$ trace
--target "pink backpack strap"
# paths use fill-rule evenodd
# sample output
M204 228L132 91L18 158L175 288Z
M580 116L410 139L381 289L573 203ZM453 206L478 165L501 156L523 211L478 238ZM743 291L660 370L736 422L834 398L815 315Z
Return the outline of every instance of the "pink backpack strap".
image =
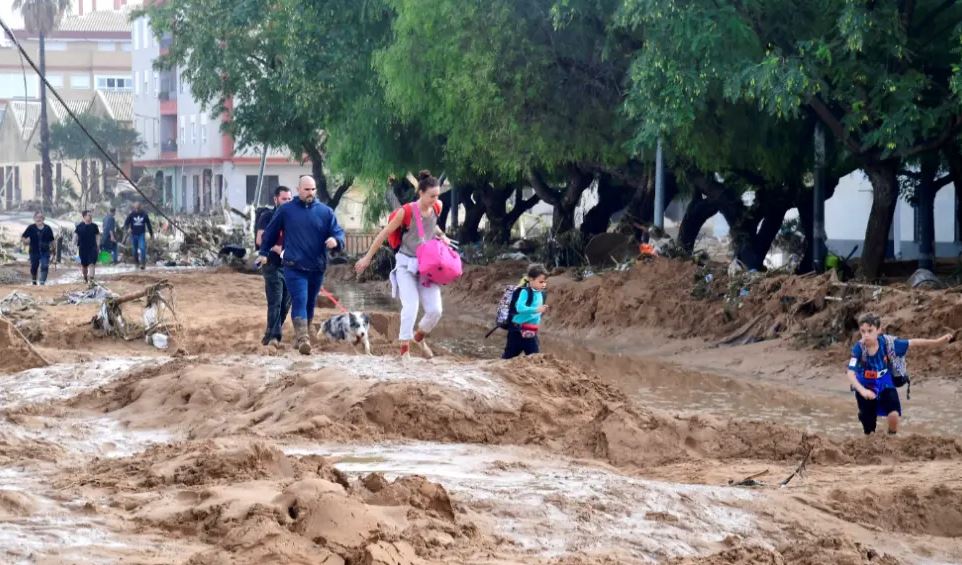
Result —
M420 241L423 242L424 240L424 231L421 211L419 207L415 201L414 203L411 203L412 209L412 214L413 214L417 224L418 236Z

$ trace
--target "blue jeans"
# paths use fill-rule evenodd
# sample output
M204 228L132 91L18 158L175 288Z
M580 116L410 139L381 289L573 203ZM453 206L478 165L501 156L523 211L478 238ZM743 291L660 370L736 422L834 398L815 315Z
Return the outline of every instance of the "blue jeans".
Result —
M292 320L305 319L309 322L313 320L317 297L322 286L324 275L324 271L306 271L297 269L293 267L285 267L284 272L284 277L291 299L291 316Z
M35 285L38 280L38 269L39 271L39 281L41 285L45 284L48 274L50 258L50 251L43 251L38 253L30 253L30 269L32 281Z
M265 284L265 291L267 302L267 321L265 338L282 340L282 329L291 307L291 296L287 289L284 273L285 268L267 263L261 268Z
M133 257L135 263L146 264L147 257L146 234L135 235L137 234L131 234L131 241ZM140 254L138 258L138 250Z

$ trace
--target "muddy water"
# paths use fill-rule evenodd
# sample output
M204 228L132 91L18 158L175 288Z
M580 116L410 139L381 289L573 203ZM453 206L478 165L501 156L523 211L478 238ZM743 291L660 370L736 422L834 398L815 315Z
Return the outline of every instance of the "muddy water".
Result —
M141 553L145 543L157 549L158 562L164 562L169 542L158 537L122 534L87 508L98 501L66 499L50 486L59 476L61 466L77 464L92 457L121 457L134 454L156 443L170 441L173 437L165 431L128 430L109 417L34 416L0 420L0 440L5 445L18 447L26 453L37 452L41 461L13 461L0 469L0 563L34 563L45 555L54 562L87 563L114 563L125 553ZM4 376L0 381L0 406L7 410L58 400L64 400L117 379L132 367L158 363L156 359L127 358L97 360L82 364L61 364Z
M535 448L406 442L374 445L324 445L294 444L284 447L286 454L299 456L316 454L334 458L340 470L356 476L374 472L383 473L389 480L404 475L420 475L443 485L461 505L490 521L495 532L528 554L551 558L571 552L612 556L612 548L621 548L621 558L634 562L651 562L714 550L726 537L735 535L766 545L765 539L758 538L753 514L738 508L755 497L752 493L736 489L683 485L638 479L592 463L559 458Z
M581 337L577 340L553 334L549 325L542 338L542 349L546 352L589 366L645 406L686 415L710 414L726 418L753 419L779 422L809 431L837 435L851 435L860 433L854 399L841 380L794 379L780 372L733 376L701 370L683 369L676 364L659 360L657 354L643 348L628 348L602 339ZM904 389L900 390L903 406L903 430L913 432L962 436L962 403L958 402L958 385L938 378L913 385L911 400L904 398ZM485 312L459 312L448 306L448 312L436 332L438 343L446 350L460 356L478 359L498 359L503 351L505 334L501 329L486 339ZM327 286L346 308L363 310L398 311L400 306L388 293L386 284L353 285L341 282Z

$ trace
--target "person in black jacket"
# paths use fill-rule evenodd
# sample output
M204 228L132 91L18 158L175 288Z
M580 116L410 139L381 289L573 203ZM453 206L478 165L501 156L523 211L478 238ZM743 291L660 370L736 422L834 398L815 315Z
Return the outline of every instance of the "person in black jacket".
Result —
M262 343L265 347L274 341L276 346L280 346L282 339L282 329L291 307L291 296L287 289L284 277L284 269L281 259L280 254L283 249L283 233L278 242L272 247L266 263L260 268L265 282L265 291L267 302L267 323ZM290 201L292 197L290 189L285 186L278 186L274 193L274 208L266 210L257 220L255 236L255 242L259 249L262 242L264 232L271 221L276 210Z
M35 212L34 217L34 223L26 228L22 235L23 243L29 245L30 267L32 282L33 286L38 284L38 270L39 272L39 284L44 285L47 279L51 253L55 238L52 229L44 223L45 218L42 212Z
M99 227L93 221L92 213L88 210L84 210L82 213L83 222L79 223L75 229L76 239L84 282L88 283L94 278L95 268L99 252L98 241L98 237L100 233Z
M139 264L141 270L145 269L147 258L146 233L148 231L152 240L154 236L149 217L146 212L141 210L141 204L134 201L132 210L126 219L124 225L125 230L130 229L133 256L135 263Z
M283 233L283 246L280 255L286 285L291 297L291 317L295 332L295 341L300 354L309 355L312 350L308 332L312 322L318 294L322 286L327 263L328 250L344 249L345 236L332 209L316 200L316 181L309 175L303 175L299 180L297 197L277 209L262 235L261 244L256 264L261 265L267 263L272 250Z

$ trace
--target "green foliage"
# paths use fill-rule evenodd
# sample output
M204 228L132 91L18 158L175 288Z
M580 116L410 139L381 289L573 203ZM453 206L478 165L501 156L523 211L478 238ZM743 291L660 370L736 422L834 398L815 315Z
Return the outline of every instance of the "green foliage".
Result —
M614 2L587 2L556 4L551 0L520 2L512 0L471 1L453 0L391 0L396 12L393 42L375 57L389 101L398 108L402 118L445 140L445 159L452 175L483 174L512 178L528 167L552 168L566 162L623 162L623 125L619 111L624 56L609 48L607 30Z
M122 155L136 155L143 151L145 145L140 139L136 130L122 125L115 120L88 113L84 113L77 116L92 137L96 139L115 160ZM75 121L69 118L52 126L50 130L50 149L65 159L103 159L103 155Z
M645 0L625 0L621 18L622 24L645 35L645 46L632 63L629 102L640 122L637 141L649 141L662 132L699 130L698 117L712 111L716 102L750 103L764 113L783 121L804 117L803 109L815 109L850 153L875 158L906 157L922 149L921 145L945 132L959 114L959 98L953 91L959 57L959 34L924 22L927 15L938 14L937 21L962 22L962 6L943 7L938 0L911 2L867 2L863 0L816 0L809 2L756 2L695 0L688 2ZM648 101L641 116L642 101Z
M34 33L41 32L46 34L56 29L63 15L70 8L71 0L13 0L12 8L21 12L26 30Z

